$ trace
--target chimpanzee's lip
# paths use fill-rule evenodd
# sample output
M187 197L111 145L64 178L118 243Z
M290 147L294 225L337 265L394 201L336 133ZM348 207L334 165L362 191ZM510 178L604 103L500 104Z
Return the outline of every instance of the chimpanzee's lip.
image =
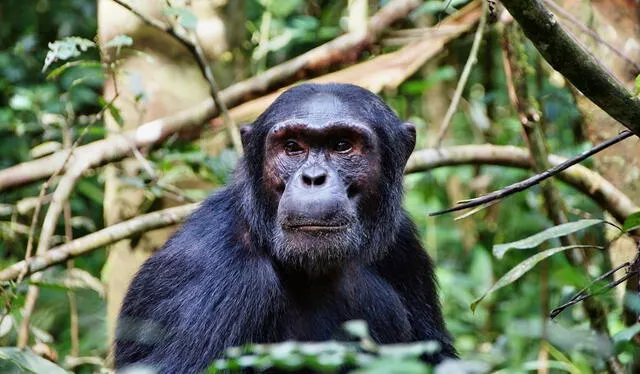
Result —
M346 229L349 226L345 224L343 225L335 225L305 224L298 225L286 225L285 227L289 229L304 231L310 232L327 231L337 231Z

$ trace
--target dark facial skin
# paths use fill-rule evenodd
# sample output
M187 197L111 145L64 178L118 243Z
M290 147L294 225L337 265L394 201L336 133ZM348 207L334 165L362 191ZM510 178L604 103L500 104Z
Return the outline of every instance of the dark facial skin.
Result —
M274 126L266 136L264 172L267 190L278 203L274 236L274 254L286 263L292 263L312 272L329 270L355 259L361 246L363 229L357 217L362 208L359 203L373 198L375 191L372 186L378 177L380 166L376 136L369 126L349 117L343 104L334 97L326 94L320 94L308 99L300 109L300 113L307 113L299 119L294 116ZM336 119L336 113L344 113ZM323 266L316 269L316 263Z

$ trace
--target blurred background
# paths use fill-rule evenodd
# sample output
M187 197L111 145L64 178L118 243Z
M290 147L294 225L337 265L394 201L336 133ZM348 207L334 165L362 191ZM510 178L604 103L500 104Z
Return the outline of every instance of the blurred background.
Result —
M637 225L640 200L640 144L635 136L580 164L587 167L526 190L459 220L460 212L433 217L429 214L522 180L551 166L549 155L571 157L619 133L624 128L578 92L541 58L512 18L494 1L252 0L206 0L130 1L146 18L160 21L200 48L230 111L219 118L211 101L211 89L192 49L169 33L160 31L112 0L3 0L0 4L0 263L2 287L0 333L0 367L8 371L54 372L44 358L67 370L83 373L107 371L115 318L129 281L142 262L163 244L175 227L156 222L120 236L78 242L74 240L153 212L197 202L225 184L240 155L234 136L236 126L252 122L284 86L311 79L359 84L379 94L401 117L416 124L419 140L405 180L405 206L418 226L424 246L436 263L445 318L461 357L490 372L568 372L572 373L633 372L638 356L640 302L637 275L614 288L606 285L626 275L626 267L594 284L599 294L565 310L551 321L548 314L604 273L636 257L637 243L630 230ZM549 0L544 2L595 57L632 91L640 68L640 10L635 2L619 0ZM46 262L34 276L14 266L25 259L39 256L73 242L74 258ZM500 254L495 245L514 242L542 232L539 241ZM135 138L135 129L156 119L165 121L162 130L141 129ZM601 247L558 250L555 255L545 251L567 245ZM75 149L77 157L66 158L65 149ZM103 141L101 148L82 148ZM542 230L560 227L555 234ZM181 210L174 222L189 212Z

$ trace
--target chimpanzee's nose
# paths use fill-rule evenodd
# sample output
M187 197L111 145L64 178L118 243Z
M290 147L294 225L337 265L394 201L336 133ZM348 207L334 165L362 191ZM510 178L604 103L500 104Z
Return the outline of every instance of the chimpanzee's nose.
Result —
M318 166L311 166L302 171L301 176L304 187L321 187L326 183L328 174L326 169Z

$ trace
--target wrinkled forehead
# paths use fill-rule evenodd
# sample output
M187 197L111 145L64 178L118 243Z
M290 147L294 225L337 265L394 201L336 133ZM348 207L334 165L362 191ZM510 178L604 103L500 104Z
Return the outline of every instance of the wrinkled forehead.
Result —
M348 102L335 95L328 93L314 93L307 97L300 97L295 100L288 99L284 102L275 119L275 123L296 122L302 122L310 127L322 127L329 123L342 122L365 123L365 119L360 117L358 114L357 102Z

